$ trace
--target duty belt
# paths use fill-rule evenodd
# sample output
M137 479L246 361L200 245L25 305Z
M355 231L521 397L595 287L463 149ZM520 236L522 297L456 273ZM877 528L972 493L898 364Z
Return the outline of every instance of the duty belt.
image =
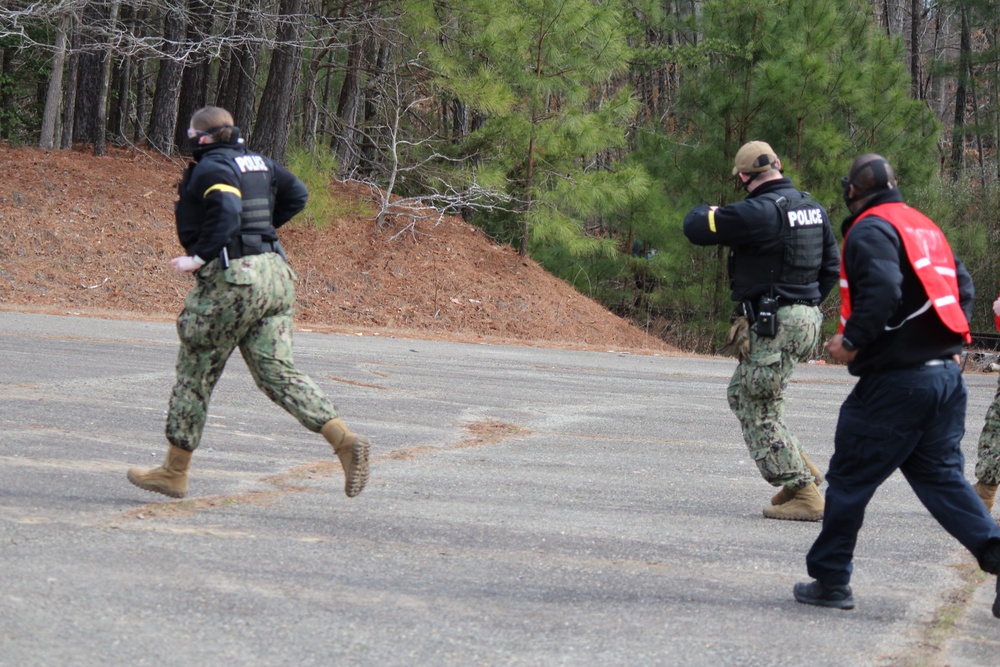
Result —
M813 307L818 306L816 300L796 300L790 299L783 297L778 297L779 306L802 305Z
M242 234L237 236L224 248L225 258L229 260L237 259L241 257L256 255L272 252L279 254L283 259L287 259L285 253L279 242L275 239L274 241L262 239L260 235L252 235ZM228 261L223 263L228 265Z

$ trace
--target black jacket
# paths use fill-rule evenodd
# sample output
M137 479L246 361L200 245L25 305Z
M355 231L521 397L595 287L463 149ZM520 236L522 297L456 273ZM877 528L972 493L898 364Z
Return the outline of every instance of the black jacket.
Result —
M774 243L781 235L784 220L773 200L762 195L777 194L792 199L802 197L789 178L781 178L762 183L742 201L717 208L710 220L710 206L705 204L693 208L684 219L683 228L686 237L697 246L721 245L730 247L733 254L754 253L759 247ZM774 284L776 294L790 301L822 302L839 282L839 269L840 257L837 242L830 223L825 219L822 260L819 270L818 281L805 285ZM746 298L755 300L770 289L770 283L765 282L747 287L735 284L731 297L736 303Z
M844 338L859 352L848 367L851 374L858 376L872 372L917 366L931 359L946 358L962 351L963 337L947 328L932 308L911 320L902 321L927 302L928 296L910 264L900 235L889 222L874 216L864 217L867 209L883 203L903 201L898 189L889 189L866 203L866 208L845 220L842 229L845 236L844 261L850 291L852 312L844 330ZM957 256L955 260L960 302L967 319L971 319L974 291L972 278Z
M239 143L201 145L195 154L196 161L186 169L179 187L179 199L176 206L176 221L179 240L189 256L198 256L207 262L215 259L234 238L241 226L242 199L239 193L242 181L234 158L255 155ZM262 158L267 164L272 177L273 207L271 227L277 229L305 207L309 192L301 181L281 165L267 158ZM277 241L277 234L272 230L265 240Z

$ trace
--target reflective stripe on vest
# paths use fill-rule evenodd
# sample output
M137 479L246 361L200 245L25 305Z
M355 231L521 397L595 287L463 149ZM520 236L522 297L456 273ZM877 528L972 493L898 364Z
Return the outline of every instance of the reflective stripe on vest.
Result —
M962 334L966 343L971 342L970 328L960 303L954 256L943 232L925 215L901 202L891 202L868 209L862 219L873 216L883 219L894 227L902 239L907 258L929 297L923 305L894 326L885 326L886 330L898 329L908 321L933 308L941 321L951 331ZM845 255L842 254L840 275L841 317L838 331L842 333L851 313L850 294L845 265ZM845 254L847 240L849 229L844 242Z

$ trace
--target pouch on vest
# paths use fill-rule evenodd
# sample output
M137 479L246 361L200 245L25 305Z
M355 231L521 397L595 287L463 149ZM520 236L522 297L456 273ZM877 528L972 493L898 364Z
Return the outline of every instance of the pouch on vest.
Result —
M261 248L263 241L261 234L238 234L235 241L241 245L242 256L251 255L257 255L261 254Z

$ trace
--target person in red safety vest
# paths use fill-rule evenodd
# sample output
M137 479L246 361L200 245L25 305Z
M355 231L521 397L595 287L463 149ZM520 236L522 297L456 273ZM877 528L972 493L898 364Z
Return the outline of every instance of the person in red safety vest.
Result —
M891 164L879 154L865 154L855 160L842 184L850 215L844 222L841 273L842 306L840 330L826 344L832 358L848 364L848 372L860 378L841 407L827 479L826 504L822 528L806 557L807 571L814 581L795 584L792 594L799 603L846 609L855 607L850 581L853 570L853 555L867 506L879 486L898 469L935 519L976 557L982 570L995 575L1000 571L1000 529L965 478L962 442L968 393L958 363L963 343L969 341L969 325L974 291L970 274L952 252L944 234L931 220L903 202ZM992 612L1000 619L1000 579Z

